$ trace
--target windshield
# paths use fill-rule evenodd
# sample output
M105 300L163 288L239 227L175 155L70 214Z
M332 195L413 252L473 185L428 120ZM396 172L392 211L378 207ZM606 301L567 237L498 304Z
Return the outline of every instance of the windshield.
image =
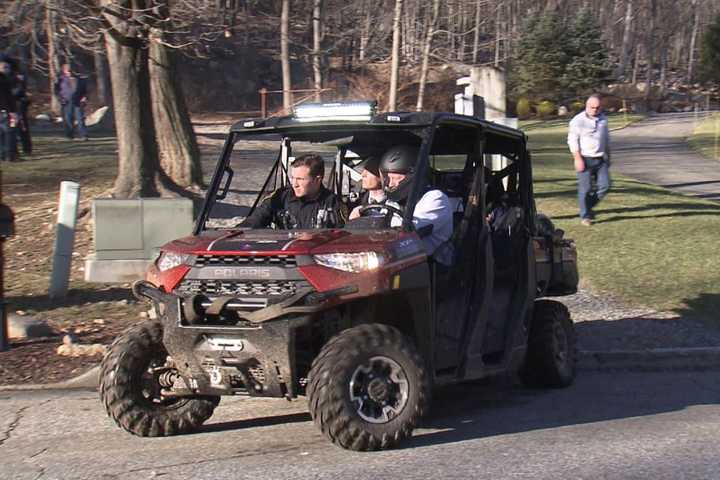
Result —
M215 201L209 206L204 229L231 229L241 227L244 220L267 199L285 190L292 191L291 177L294 170L291 166L295 160L308 154L320 156L323 165L322 188L336 196L344 212L350 212L360 201L363 191L361 177L363 168L370 157L379 158L386 149L393 145L402 144L420 145L420 136L405 130L378 129L374 131L359 131L303 132L285 136L275 133L260 135L233 134L232 145L222 177L218 183ZM274 223L264 228L289 228Z

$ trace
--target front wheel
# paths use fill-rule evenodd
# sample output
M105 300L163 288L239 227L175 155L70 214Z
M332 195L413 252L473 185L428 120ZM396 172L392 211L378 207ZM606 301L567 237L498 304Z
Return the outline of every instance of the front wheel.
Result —
M430 385L422 359L411 342L397 329L386 325L374 324L359 326L343 331L324 346L312 365L307 392L310 414L324 435L334 443L344 448L359 451L381 450L393 447L411 435L414 428L427 410L430 396Z
M528 348L525 362L520 372L521 379L525 385L556 388L568 386L573 383L576 373L577 351L575 330L567 308L564 304L549 300L540 300L535 302L533 315L528 342Z
M135 435L155 437L187 433L196 429L211 416L219 401L219 397L211 396L184 398L164 398L161 392L163 383L169 383L177 373L167 361L168 355L162 343L163 330L159 321L141 323L126 330L111 346L101 364L100 383L100 396L108 414L120 427Z

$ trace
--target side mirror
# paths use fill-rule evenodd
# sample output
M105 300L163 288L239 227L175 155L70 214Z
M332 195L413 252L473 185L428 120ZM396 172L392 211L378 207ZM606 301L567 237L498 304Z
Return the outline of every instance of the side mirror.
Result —
M14 215L11 209L7 206L3 204L0 204L0 239L4 240L9 237L14 235Z

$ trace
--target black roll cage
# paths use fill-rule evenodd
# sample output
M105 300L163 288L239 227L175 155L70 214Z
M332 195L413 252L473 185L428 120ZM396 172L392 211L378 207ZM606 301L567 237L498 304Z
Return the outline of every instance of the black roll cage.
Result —
M412 214L428 174L430 153L434 145L435 133L440 126L453 125L476 128L484 136L483 147L487 150L482 153L501 153L511 159L518 168L520 183L517 187L521 195L519 199L532 215L526 216L528 229L534 234L535 230L533 219L536 211L533 198L531 160L527 147L527 139L524 133L508 127L467 116L445 113L432 114L432 121L419 123L381 123L376 121L377 117L371 122L352 122L291 124L280 127L239 128L237 124L232 128L225 141L193 231L195 235L201 234L204 229L212 207L220 197L219 190L225 172L228 168L234 144L244 138L273 137L285 143L292 136L311 136L316 137L322 134L333 135L341 133L393 130L413 131L421 140L416 173L407 203L414 206L405 210L403 220L404 229L412 229ZM280 166L281 149L249 213L255 209L260 201L264 191ZM508 141L516 150L493 147L493 139L499 144ZM427 119L427 114L418 114L423 115L422 120ZM287 121L287 117L283 117L280 121Z

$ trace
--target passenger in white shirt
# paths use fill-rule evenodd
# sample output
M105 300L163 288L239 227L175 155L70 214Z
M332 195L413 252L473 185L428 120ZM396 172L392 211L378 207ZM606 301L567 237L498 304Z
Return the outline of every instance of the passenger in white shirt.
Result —
M420 233L427 254L442 264L448 266L452 265L453 255L452 247L449 241L453 232L453 212L448 197L440 190L428 188L417 203L413 212L413 223L416 229ZM418 154L418 148L410 145L399 145L390 148L382 156L380 166L384 187L388 198L386 204L391 205L395 204L404 209L409 194ZM397 220L393 220L393 226L397 226Z

